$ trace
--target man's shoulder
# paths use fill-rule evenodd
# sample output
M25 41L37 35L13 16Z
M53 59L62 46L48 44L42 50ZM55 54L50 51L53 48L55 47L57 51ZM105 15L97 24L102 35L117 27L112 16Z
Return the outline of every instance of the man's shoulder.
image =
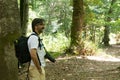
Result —
M38 36L34 35L30 35L29 39L38 39Z
M29 37L29 41L30 39L34 40L37 39L38 41L38 37L35 33L31 33Z
M30 34L30 38L32 36L33 37L37 37L38 39L38 35L34 32L33 32Z

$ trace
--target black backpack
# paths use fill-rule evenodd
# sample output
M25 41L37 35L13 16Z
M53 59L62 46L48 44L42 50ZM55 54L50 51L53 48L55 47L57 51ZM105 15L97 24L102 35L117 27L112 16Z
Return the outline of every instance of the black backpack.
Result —
M23 64L24 63L30 62L31 60L30 52L29 51L27 42L29 37L22 36L20 37L16 40L14 42L15 50L15 54L17 58L19 63Z

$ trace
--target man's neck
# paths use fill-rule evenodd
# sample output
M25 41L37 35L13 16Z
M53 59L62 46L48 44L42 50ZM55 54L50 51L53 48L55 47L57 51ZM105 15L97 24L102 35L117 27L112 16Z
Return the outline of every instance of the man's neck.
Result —
M38 35L40 34L36 31L33 33L36 33Z

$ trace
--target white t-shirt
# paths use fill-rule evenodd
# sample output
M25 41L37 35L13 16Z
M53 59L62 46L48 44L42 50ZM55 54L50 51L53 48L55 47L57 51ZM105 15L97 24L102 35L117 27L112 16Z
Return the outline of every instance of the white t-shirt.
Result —
M40 49L38 38L36 35L31 35L28 40L28 45L29 51L34 48L37 49L37 53L39 57L40 62L42 67L45 67L46 65L45 61L45 57L43 57L47 54L46 53L44 49L42 44L41 44L41 48ZM31 65L34 65L33 60L31 60ZM39 42L41 43L41 41Z

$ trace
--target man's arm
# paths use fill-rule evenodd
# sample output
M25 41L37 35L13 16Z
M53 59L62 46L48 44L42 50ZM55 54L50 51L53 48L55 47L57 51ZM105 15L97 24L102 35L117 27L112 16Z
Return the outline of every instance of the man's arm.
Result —
M46 58L52 62L55 63L56 61L47 51L45 57Z
M42 73L42 70L37 56L37 50L34 48L30 50L31 59L32 59L35 65L39 72L40 73Z

